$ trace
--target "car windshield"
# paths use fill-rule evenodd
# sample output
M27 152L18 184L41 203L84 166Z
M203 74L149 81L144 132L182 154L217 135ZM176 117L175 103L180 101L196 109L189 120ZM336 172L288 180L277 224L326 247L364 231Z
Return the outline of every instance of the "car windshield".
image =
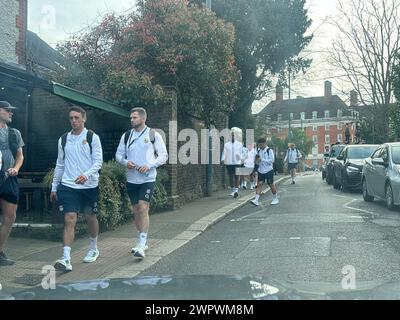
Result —
M397 147L392 147L392 159L395 164L400 164L400 146L395 146Z
M348 158L351 159L364 159L369 157L376 149L376 147L374 146L370 146L366 147L361 147L353 148L349 148L348 153Z
M331 157L337 157L340 153L343 150L344 146L335 146L334 148L333 146L331 153Z

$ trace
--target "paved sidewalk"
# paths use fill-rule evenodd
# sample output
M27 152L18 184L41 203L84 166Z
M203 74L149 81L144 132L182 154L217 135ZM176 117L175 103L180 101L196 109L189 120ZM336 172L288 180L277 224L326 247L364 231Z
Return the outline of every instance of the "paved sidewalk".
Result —
M71 258L74 271L65 274L57 272L57 283L107 278L134 277L164 257L193 239L227 215L246 204L254 197L255 190L241 190L239 198L235 199L228 198L229 190L216 192L212 197L203 198L190 203L177 210L150 215L149 249L144 260L134 259L130 253L131 248L135 243L137 234L133 221L112 231L105 232L99 235L99 243L100 257L94 264L86 264L81 261L87 252L88 238L77 239L73 244ZM9 238L6 248L7 255L16 260L15 266L0 267L0 283L3 287L3 290L11 293L21 289L41 284L43 277L42 270L44 266L52 265L62 255L62 243L21 238ZM290 177L280 175L275 177L277 183ZM268 192L270 188L266 188L264 193Z

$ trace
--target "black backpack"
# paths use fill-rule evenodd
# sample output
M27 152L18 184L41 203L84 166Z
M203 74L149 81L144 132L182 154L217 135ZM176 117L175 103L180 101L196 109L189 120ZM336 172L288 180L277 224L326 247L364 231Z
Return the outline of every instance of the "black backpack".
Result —
M149 137L153 147L154 152L154 156L157 157L158 155L157 151L156 150L154 145L155 143L155 130L151 128L150 127ZM125 148L127 148L127 145L130 135L132 129L129 130L125 132L124 140Z
M89 130L88 129L86 137L86 141L88 142L90 150L90 154L92 154L92 143L94 132L95 131ZM69 132L65 132L61 137L61 144L63 152L63 159L65 159L65 148L67 140L67 136Z

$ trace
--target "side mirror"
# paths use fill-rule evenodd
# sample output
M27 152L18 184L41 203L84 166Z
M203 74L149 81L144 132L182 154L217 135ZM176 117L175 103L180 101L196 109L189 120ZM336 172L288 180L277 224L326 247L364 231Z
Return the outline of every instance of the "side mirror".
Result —
M376 159L372 159L372 163L376 165L379 165L386 166L386 163L383 158L374 158Z
M345 158L341 155L340 155L338 156L337 157L338 160L342 160Z
M328 153L324 153L324 157L328 158L329 156L330 158L330 154Z

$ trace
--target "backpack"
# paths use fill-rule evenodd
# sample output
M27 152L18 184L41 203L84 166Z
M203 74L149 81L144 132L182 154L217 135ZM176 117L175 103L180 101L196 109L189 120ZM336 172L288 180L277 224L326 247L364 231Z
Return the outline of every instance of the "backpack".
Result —
M153 147L154 152L154 156L157 157L158 155L157 151L156 150L154 145L155 143L155 130L151 128L150 127L149 137ZM127 148L127 144L130 136L131 130L131 129L125 132L124 140L125 148Z
M86 137L86 141L88 142L90 150L90 154L92 154L92 143L94 131L88 129ZM63 159L65 159L65 148L67 140L67 136L69 132L65 132L61 137L61 144L63 152Z

